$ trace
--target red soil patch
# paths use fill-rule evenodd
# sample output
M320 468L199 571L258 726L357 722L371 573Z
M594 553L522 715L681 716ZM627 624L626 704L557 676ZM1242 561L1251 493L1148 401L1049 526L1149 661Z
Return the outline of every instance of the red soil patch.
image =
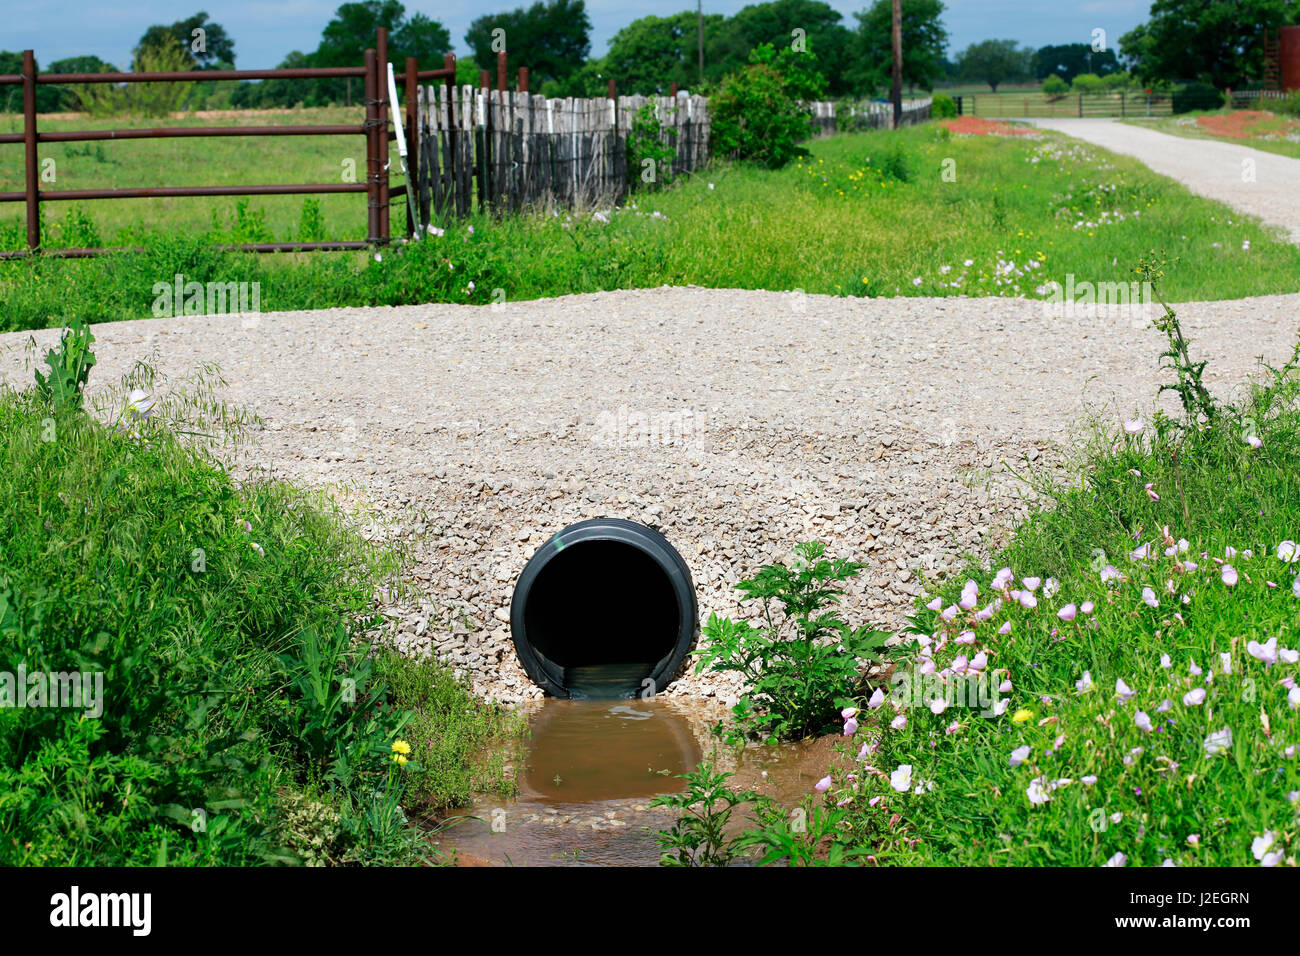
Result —
M1244 139L1266 134L1267 131L1254 128L1257 124L1275 119L1274 115L1258 110L1241 110L1221 115L1201 116L1197 118L1197 123L1201 130L1215 136L1236 139ZM1300 127L1300 124L1287 123L1285 129L1289 130L1293 127Z
M1201 116L1197 118L1197 124L1205 131L1213 135L1236 139L1247 138L1251 135L1246 128L1266 116L1263 112L1252 110L1242 110L1223 115Z
M1033 131L1026 128L1012 126L1004 122L986 120L973 116L963 116L956 119L942 121L941 125L954 133L961 135L1030 135Z

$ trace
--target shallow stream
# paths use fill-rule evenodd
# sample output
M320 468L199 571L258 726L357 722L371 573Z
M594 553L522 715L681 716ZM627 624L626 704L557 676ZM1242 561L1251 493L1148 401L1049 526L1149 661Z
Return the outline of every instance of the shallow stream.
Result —
M726 712L714 703L684 703L663 698L620 700L561 700L548 698L531 715L525 767L518 773L519 793L516 799L486 797L453 814L454 824L434 837L445 851L455 848L459 862L472 865L657 865L661 853L655 832L673 825L676 810L648 807L654 795L683 791L685 783L679 777L712 753L719 768L737 774L728 784L735 789L754 788L791 807L810 792L833 758L833 737L776 746L727 747L708 731Z

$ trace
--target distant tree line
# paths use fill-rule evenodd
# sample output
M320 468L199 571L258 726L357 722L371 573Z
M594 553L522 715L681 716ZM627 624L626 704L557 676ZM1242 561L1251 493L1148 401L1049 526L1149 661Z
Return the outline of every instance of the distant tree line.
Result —
M824 0L774 0L748 5L733 15L707 14L700 21L695 10L637 18L615 33L604 56L592 57L586 0L536 0L531 5L476 18L463 37L472 54L457 61L459 82L476 82L479 69L494 69L497 49L507 49L513 85L520 65L530 67L533 90L551 95L600 95L612 77L622 93L665 94L672 85L708 93L727 77L752 67L754 51L767 46L775 57L787 50L825 96L871 96L889 89L891 69L891 0L875 0L847 21ZM994 91L1004 83L1041 82L1049 92L1116 85L1194 80L1219 87L1248 85L1264 76L1264 36L1285 23L1300 23L1300 0L1153 0L1148 21L1118 38L1122 61L1113 43L1065 43L1030 50L1009 39L983 39L948 59L943 0L902 0L903 80L908 89L931 90L936 83L962 80L985 83ZM178 104L155 98L153 108L261 108L360 103L361 79L204 82L202 71L235 66L235 43L225 28L202 11L172 24L149 26L134 49L130 70L161 62L197 73ZM438 64L452 45L448 29L420 12L408 15L401 0L360 0L339 6L313 51L291 50L277 66L284 68L359 65L379 26L388 28L390 60L400 68L413 55L426 67ZM130 105L128 91L102 90L98 98L85 86L39 86L36 105L41 112ZM113 72L118 68L93 56L77 56L49 63L44 72ZM0 50L0 72L20 72L21 54ZM7 112L21 108L21 88L10 86L0 104Z

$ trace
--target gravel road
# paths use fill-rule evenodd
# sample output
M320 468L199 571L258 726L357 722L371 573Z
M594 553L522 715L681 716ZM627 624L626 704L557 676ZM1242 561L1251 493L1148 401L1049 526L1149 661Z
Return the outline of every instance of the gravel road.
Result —
M800 540L821 538L833 553L869 562L846 602L848 620L895 628L927 576L944 573L966 554L983 555L1026 510L1018 481L1001 465L1047 467L1060 461L1088 409L1111 421L1152 410L1161 337L1126 320L1051 317L1041 303L1008 299L861 299L746 291L662 288L513 303L502 308L438 305L120 322L96 326L99 387L157 349L162 370L180 376L202 361L218 362L229 382L228 398L262 416L255 461L282 476L312 484L352 487L397 526L391 533L422 534L413 579L426 597L411 606L387 606L394 639L418 653L433 653L468 673L479 693L512 703L539 695L517 665L506 624L513 580L536 546L569 522L607 514L658 526L684 555L698 584L702 616L738 610L732 585ZM1295 337L1300 294L1180 306L1196 354L1210 359L1208 381L1222 394L1251 374L1256 356L1282 361ZM22 349L29 333L0 335L0 371L11 384L26 385ZM726 699L738 689L726 680L691 675L674 682L669 694ZM42 348L56 341L57 331L35 333Z
M1157 173L1171 177L1195 193L1222 202L1287 231L1293 243L1300 244L1300 160L1226 142L1176 136L1109 119L1033 119L1026 122L1065 133L1111 151L1136 157Z

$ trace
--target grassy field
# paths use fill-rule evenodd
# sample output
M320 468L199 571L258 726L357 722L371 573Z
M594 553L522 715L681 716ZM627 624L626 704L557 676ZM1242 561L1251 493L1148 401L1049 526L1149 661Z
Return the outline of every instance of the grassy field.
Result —
M460 804L477 788L510 792L514 778L476 755L489 744L508 752L524 730L520 721L480 701L440 666L371 651L369 635L387 597L401 587L406 548L369 542L331 499L278 482L235 482L214 454L226 445L203 434L239 440L241 419L213 399L211 370L172 385L155 405L127 390L164 384L140 366L122 388L101 394L93 417L81 411L77 376L51 375L51 389L0 390L0 668L7 679L26 673L27 686L0 686L0 767L0 865L93 865L404 864L431 860L436 854L409 817ZM73 675L81 696L60 697L54 676ZM52 365L76 368L82 351L68 348Z
M355 182L365 182L365 152L362 136L233 137L41 144L38 151L43 173L48 170L55 179L41 182L44 189L124 188L153 186L250 185L305 183L342 183L349 169ZM208 235L225 240L247 233L258 237L257 241L297 240L302 232L304 196L259 197L252 204L256 218L236 222L234 201L218 201L205 197L87 201L79 204L82 218L89 220L106 245L128 245L145 233L162 230L184 235ZM212 116L180 119L105 119L41 117L38 126L43 132L103 128L360 124L364 117L360 107L266 111L229 111ZM314 198L319 204L324 238L342 240L366 239L365 194L323 194ZM0 248L21 248L26 241L23 203L0 204ZM22 145L0 146L0 191L22 190L24 181ZM69 204L53 203L43 207L53 245L68 246L85 242L84 229L68 235L57 227L67 219ZM11 114L0 116L0 131L22 132L22 118ZM392 157L393 182L401 182L395 148ZM393 217L395 232L404 228L404 218Z
M1133 124L1192 139L1210 139L1249 147L1300 159L1300 119L1263 111L1219 110L1187 113L1176 117L1168 117L1157 120L1129 120Z
M155 301L154 283L170 283L178 273L195 282L260 282L262 310L448 301L481 304L609 289L679 284L861 296L1043 295L1048 281L1131 281L1130 264L1150 248L1163 249L1182 260L1166 291L1174 301L1226 298L1291 291L1300 268L1300 251L1269 229L1149 171L1144 165L1058 136L952 136L938 123L904 130L837 137L811 143L811 157L776 172L725 164L658 193L639 193L621 209L445 223L446 234L387 250L377 258L363 254L251 255L218 252L200 237L161 231L141 236L146 251L101 260L0 263L1 326L10 329L53 326L79 315L98 320L149 317Z

